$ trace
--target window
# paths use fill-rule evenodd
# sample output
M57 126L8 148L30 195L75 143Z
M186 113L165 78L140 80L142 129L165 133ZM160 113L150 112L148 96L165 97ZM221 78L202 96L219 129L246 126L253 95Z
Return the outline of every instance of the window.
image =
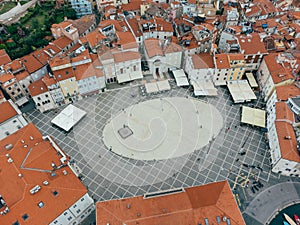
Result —
M67 215L68 213L69 212L64 212L63 215Z
M68 218L69 222L72 218L72 216L68 217Z
M43 208L44 206L44 204L41 200L38 204L39 209L40 208Z
M45 96L47 99L49 97L47 93Z
M134 71L136 71L136 65L134 65L133 68Z
M13 225L19 225L21 224L17 221L12 224Z
M28 214L24 214L22 217L22 218L25 222L28 218Z
M121 74L125 73L124 72L123 68L121 68L120 71Z
M9 136L11 134L7 131L5 132L6 136Z
M37 103L37 106L40 106L40 103Z
M16 123L17 121L18 120L13 120L13 123Z
M59 193L55 190L53 193L54 196L57 196L58 194Z

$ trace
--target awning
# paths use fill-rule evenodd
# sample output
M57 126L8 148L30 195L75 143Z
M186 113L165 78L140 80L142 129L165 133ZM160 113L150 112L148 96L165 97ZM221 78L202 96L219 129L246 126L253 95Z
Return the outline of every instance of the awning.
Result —
M227 86L232 97L234 101L234 103L239 103L246 102L257 99L247 80L237 80L235 81L229 81L227 82Z
M145 84L146 92L149 93L154 93L158 92L158 88L156 84L156 82L152 82L154 83L147 83Z
M169 84L168 80L161 80L163 81L159 81L155 82L157 83L157 86L159 91L163 91L170 90L171 88Z
M208 80L191 80L191 84L193 85L194 93L195 96L216 96L218 95L217 90L214 85L212 81Z
M160 81L148 83L145 84L146 92L149 93L157 93L155 92L170 90L171 88L169 84L168 80L164 80Z
M175 79L176 81L177 86L188 86L189 84L188 80L183 70L184 69L179 69L181 70L176 70L172 71Z
M242 113L241 122L244 123L249 124L260 127L265 128L266 126L266 114L265 110L258 109L245 106L242 106Z
M86 112L72 105L68 105L65 109L60 112L55 118L51 120L51 124L52 123L59 127L68 132L71 128L77 124L86 114Z
M253 75L253 73L246 73L246 76L249 83L251 87L255 88L259 86L258 85Z

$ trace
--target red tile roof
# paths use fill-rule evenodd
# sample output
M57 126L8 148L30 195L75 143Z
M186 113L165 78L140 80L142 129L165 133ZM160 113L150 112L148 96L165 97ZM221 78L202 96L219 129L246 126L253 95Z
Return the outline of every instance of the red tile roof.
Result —
M68 156L65 161L61 161L62 155L57 152L52 145L49 140L44 140L41 133L33 124L29 124L15 133L0 141L0 165L2 166L0 176L0 180L5 181L0 184L0 192L3 198L10 210L7 214L0 217L0 224L12 224L18 220L23 224L37 225L48 224L51 222L88 192L84 186L67 165ZM31 195L30 190L37 185L41 187L39 191ZM14 162L7 163L7 153ZM26 223L22 218L26 213L28 216ZM7 145L12 145L12 149L6 150ZM52 162L57 166L56 170L53 169ZM43 208L37 205L42 202ZM47 184L43 183L47 180ZM57 168L61 165L61 168ZM54 194L55 190L57 194Z
M8 73L0 75L0 84L2 84L10 80L15 78L15 76L14 75L10 73Z
M73 63L83 61L89 59L91 59L90 55L88 50L87 49L83 51L81 53L75 57L71 58L71 62Z
M283 66L281 65L283 64L277 63L277 61L278 53L272 53L264 57L265 62L272 77L274 84L277 84L290 79L295 79L290 70L289 70Z
M300 163L300 157L297 148L297 142L295 134L293 127L290 123L278 121L276 121L275 124L279 142L281 154L281 158Z
M123 62L128 61L141 59L141 56L139 52L129 51L125 51L127 52L121 52L113 54L114 59L115 63Z
M30 74L35 72L43 67L44 65L33 56L33 54L28 54L30 55L23 56L21 59L21 60L23 64L26 68L27 70Z
M100 28L104 28L112 24L113 25L114 25L115 30L118 31L122 31L122 27L120 25L118 21L109 19L108 20L104 20L100 21L99 25L97 26Z
M74 77L75 77L75 75L74 71L72 67L69 67L64 69L53 71L53 74L56 80L59 81L60 81Z
M0 49L0 65L3 65L8 63L12 61L11 60L9 56L6 52L5 49Z
M44 82L43 83L43 79L38 79L40 80L34 81L34 82L30 84L28 88L31 96L33 97L39 95L48 91L48 89Z
M29 76L31 75L25 70L15 75L16 79L19 81L20 81L28 77Z
M48 74L42 78L43 81L48 88L50 86L57 83L55 79L52 77L51 78Z
M74 72L76 76L76 80L80 80L94 76L96 76L96 73L92 63L87 63L85 64L81 64L83 65L76 66L76 68Z
M132 33L128 31L129 32L116 32L116 34L118 38L117 44L120 44L124 50L125 49L136 48L138 47L138 45L135 38L134 37Z
M142 1L133 1L135 2L130 2L127 4L123 4L121 5L121 9L124 11L133 11L140 10L140 6L142 3Z
M44 65L48 64L49 59L50 61L50 56L44 52L44 49L41 49L37 50L32 53L37 60L39 61Z
M100 33L100 32L97 28L96 30L91 32L86 35L86 38L88 42L90 47L93 48L95 47L102 41L107 37Z
M228 55L227 54L223 54L223 53L221 54L215 54L216 68L219 69L228 69L230 68L230 64L228 59Z
M243 54L258 54L258 53L262 54L267 53L264 43L261 39L258 33L252 33L249 35L237 35L235 36L239 39L238 40L240 47L241 50L244 50Z
M192 55L192 59L194 67L194 69L199 69L214 68L213 56L208 53L199 53L201 54L196 54Z
M15 71L23 70L24 68L22 64L19 59L16 59L11 62L5 65L4 67L6 71L10 70L13 73L17 72Z
M300 90L296 85L292 84L293 85L287 85L279 86L275 87L276 91L277 99L281 101L287 101L289 97L290 98L300 96Z
M13 117L17 115L18 114L16 110L14 109L10 103L10 102L7 101L0 104L0 124Z
M178 224L176 225L199 224L203 224L206 217L210 224L216 223L216 217L220 215L221 219L225 216L229 219L232 225L245 225L243 218L234 198L227 181L222 181L194 187L187 188L182 192L146 198L142 196L123 199L100 202L96 203L96 219L97 225L121 225L125 224L130 225L140 224L147 225L151 225L156 224L163 225Z
M135 36L135 37L139 37L143 35L142 31L141 31L140 27L136 18L130 18L132 19L128 19L127 21L131 28Z
M63 49L65 48L72 43L72 40L64 36L63 36L61 37L60 37L52 42L52 43L58 47L58 48Z
M275 103L276 113L276 120L281 120L290 121L288 122L293 123L294 121L294 116L293 112L290 109L286 103L287 102L277 102Z

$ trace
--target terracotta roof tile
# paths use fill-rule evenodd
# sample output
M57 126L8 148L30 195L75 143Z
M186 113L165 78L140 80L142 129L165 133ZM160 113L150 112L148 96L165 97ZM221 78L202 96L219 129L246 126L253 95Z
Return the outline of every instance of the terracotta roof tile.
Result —
M262 41L258 33L252 33L249 35L237 35L235 36L239 39L238 40L240 47L241 50L244 50L243 54L258 54L258 52L262 53L260 54L267 53L267 51L265 48L264 42Z
M64 36L60 37L52 42L52 43L58 47L58 48L63 49L68 46L68 45L72 43L72 40Z
M160 44L160 40L153 38L149 38L144 41L145 48L147 52L149 57L151 58L157 55L162 56L167 53L179 52L182 51L182 47L172 42L168 44L167 45L165 48L164 46L165 50L164 52L163 49Z
M60 81L74 77L75 77L75 75L74 71L72 67L68 67L70 68L67 68L59 70L53 71L53 75L54 75L56 80L59 81Z
M131 18L133 19L128 19L127 21L131 28L134 33L135 37L139 37L143 35L142 31L141 30L138 22L136 18Z
M213 56L208 53L199 53L201 54L196 54L192 55L192 62L193 60L194 69L201 69L210 68L214 68Z
M134 37L132 33L128 31L129 32L116 32L116 34L118 38L117 44L120 44L122 47L124 51L124 49L137 48L138 46L138 45L135 38Z
M83 64L75 67L77 68L74 71L76 78L76 80L80 80L91 77L96 75L96 73L92 63L85 63L87 64Z
M279 63L277 63L276 58L278 57L278 53L272 53L264 57L265 62L272 77L274 84L277 84L290 79L294 79L294 77L291 72L291 71L286 68Z
M3 65L8 63L12 61L9 56L6 52L5 49L0 49L0 65Z
M48 64L49 59L50 61L50 56L46 53L45 53L44 49L41 49L37 50L32 53L34 57L44 65Z
M35 72L43 67L44 65L33 56L33 54L28 54L30 55L23 56L21 59L21 60L23 64L26 68L27 70L30 74Z
M10 72L14 73L18 71L23 70L24 68L20 60L18 59L16 59L11 62L5 65L4 67L6 71L12 71Z
M141 57L140 53L132 51L127 51L125 52L121 52L113 54L114 60L116 63L128 61L134 60L141 59Z
M45 75L42 79L46 86L48 87L52 85L57 83L55 79L52 77L51 78L48 74L46 75Z
M0 104L0 124L9 119L17 115L18 114L17 112L10 103L10 102L7 101Z
M0 185L0 192L10 210L6 215L0 217L0 224L12 224L16 221L24 221L21 217L27 213L28 217L25 224L48 224L56 218L83 196L87 191L83 184L78 179L67 165L67 161L61 161L62 155L57 152L49 141L42 139L42 135L33 124L29 124L0 142L0 165L6 165L1 168L0 179L6 181ZM7 152L5 146L11 144L12 148L8 153L14 162L8 164L6 156ZM31 195L29 191L38 184L42 188L36 193ZM63 165L54 171L51 167L52 162L57 166ZM41 202L43 203L43 207L37 206ZM47 180L48 186L42 183ZM55 176L51 176L52 173L55 172ZM53 195L56 190L57 194ZM70 159L67 156L66 160Z
M228 55L226 54L215 54L216 68L217 69L228 69L230 68L230 64L228 59Z
M104 20L100 21L99 25L97 26L100 28L104 28L112 24L113 25L114 25L115 30L118 31L122 31L122 27L120 25L118 21L109 19L108 20Z
M290 109L286 103L287 102L277 102L275 103L276 113L276 120L287 120L291 122L289 123L293 123L294 121L294 115L292 111Z
M293 127L290 123L278 121L276 121L275 124L279 142L281 154L281 158L300 163L300 157L297 148L297 142L295 134Z
M15 76L14 75L10 73L8 73L0 75L0 84L2 84L10 80L15 78Z
M300 96L300 90L297 86L292 84L293 85L289 85L279 86L275 87L276 91L277 99L281 101L287 101L289 97L290 98Z
M121 5L121 9L124 11L133 11L140 10L140 6L142 3L143 2L138 0L136 1L130 2L127 4L123 4Z
M51 68L57 67L63 65L67 64L71 65L70 62L71 64L71 59L68 57L62 57L64 58L58 57L56 57L52 59L49 64Z
M43 83L43 79L38 79L40 80L34 81L34 82L30 84L28 88L31 96L35 96L39 95L48 91L48 89L44 82Z
M100 33L98 29L95 29L97 30L91 32L86 35L86 38L88 42L90 47L93 48L97 46L101 41L107 38L107 37Z
M50 44L43 48L44 50L45 51L52 56L52 57L56 55L61 51L57 46L52 43L48 43Z
M94 14L90 14L92 15L87 15L83 16L80 18L76 20L67 20L77 29L80 37L80 35L81 35L89 29L92 25L96 24L96 19Z
M16 79L19 81L20 81L28 77L29 76L31 75L25 70L15 75Z
M231 225L245 225L244 221L231 191L227 181L222 181L194 187L187 188L182 192L146 198L142 196L123 199L100 202L96 203L96 217L97 225L105 225L109 224L114 225L120 225L124 224L131 225L139 224L148 225L158 224L163 225L168 225L172 224L172 221L179 225L196 224L204 224L204 219L207 218L209 222L216 221L216 216L225 216L230 219Z

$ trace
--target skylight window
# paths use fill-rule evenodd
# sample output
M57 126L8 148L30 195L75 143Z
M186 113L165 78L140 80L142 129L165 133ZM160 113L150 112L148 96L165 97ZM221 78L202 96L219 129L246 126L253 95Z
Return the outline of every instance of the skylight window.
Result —
M44 206L44 204L41 200L38 204L39 209L40 208L43 208Z
M25 222L28 218L29 217L28 214L24 214L22 217L22 218Z

